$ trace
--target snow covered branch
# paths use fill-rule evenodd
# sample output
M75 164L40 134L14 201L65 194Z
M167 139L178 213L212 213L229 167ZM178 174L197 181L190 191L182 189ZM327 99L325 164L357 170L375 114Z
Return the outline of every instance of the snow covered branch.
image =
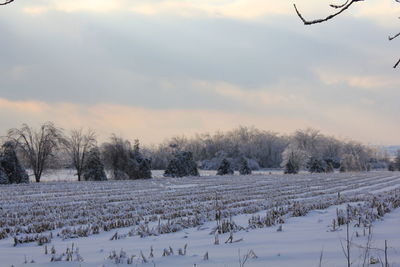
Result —
M5 2L1 2L0 5L6 5L11 3L15 0L6 0Z
M345 11L351 6L355 3L358 2L365 1L363 0L350 0L352 1L347 0L344 4L340 5L335 5L331 4L330 6L335 9L339 9L340 10L336 12L332 14L331 14L325 18L321 19L310 20L306 20L300 12L295 3L294 6L295 10L300 19L302 20L305 25L310 25L325 22L339 15Z
M295 3L294 6L296 13L301 20L305 25L311 25L325 22L330 20L341 14L346 11L349 7L353 5L354 3L363 1L365 0L346 0L344 3L339 5L331 4L329 6L337 11L331 14L324 18L320 19L308 20L304 18L304 17L297 7ZM399 36L400 36L400 32L393 36L389 36L389 41L391 41ZM393 67L393 68L397 68L397 67L400 63L400 58ZM398 3L400 3L400 0L394 0Z

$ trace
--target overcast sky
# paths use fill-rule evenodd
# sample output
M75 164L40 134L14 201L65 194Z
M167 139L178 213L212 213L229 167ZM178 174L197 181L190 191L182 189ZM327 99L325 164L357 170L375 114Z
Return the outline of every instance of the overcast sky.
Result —
M34 0L16 0L11 4L0 8L0 135L24 122L33 125L49 120L66 129L88 127L95 129L102 140L112 133L120 134L129 139L138 138L145 144L159 142L172 135L232 129L240 125L286 133L302 128L311 127L342 138L350 138L373 144L400 144L400 70L391 69L399 56L399 40L388 42L387 36L400 30L398 17L400 5L391 0L370 0L358 3L334 21L314 26L304 26L295 14L291 0ZM310 0L297 0L298 6L306 17L314 18L329 15L328 1Z

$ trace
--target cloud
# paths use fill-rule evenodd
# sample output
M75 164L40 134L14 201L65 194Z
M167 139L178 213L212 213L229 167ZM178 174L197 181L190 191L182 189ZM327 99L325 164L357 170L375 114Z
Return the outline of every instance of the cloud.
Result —
M396 24L398 16L400 9L400 4L394 0L389 1L371 0L366 2L359 5L357 9L354 9L353 13L355 17L360 18L366 18L364 17L370 18L384 26L391 27Z
M47 1L42 1L33 5L30 3L26 3L22 9L26 13L36 15L42 14L53 10L61 12L70 13L80 12L103 13L107 13L119 11L124 10L123 1L115 0L59 0L55 1L49 0Z
M42 102L32 101L11 101L7 99L1 98L0 99L0 108L3 112L7 112L8 115L11 115L15 113L21 114L26 115L24 114L29 114L35 116L44 114L44 112L48 109L48 105Z
M129 137L138 137L148 142L158 141L171 135L233 128L241 124L285 132L309 126L354 137L362 136L363 140L376 142L379 138L387 142L399 143L392 135L386 132L379 135L373 125L397 130L399 106L396 100L400 98L398 76L391 68L397 49L385 39L389 26L377 22L372 12L358 17L358 9L373 7L377 2L359 3L334 22L308 27L304 27L294 13L292 3L287 1L235 0L188 0L184 1L170 0L102 0L96 1L36 0L32 1L17 1L13 8L7 8L0 18L0 34L3 54L0 63L1 125L4 129L17 126L23 122L37 124L46 120L53 120L64 128L88 126L99 130L105 138L112 132L122 133ZM332 12L325 1L295 0L307 18L322 17ZM348 110L348 117L340 110ZM354 121L360 121L361 125L354 125Z
M136 3L129 9L135 12L147 15L155 15L166 14L184 16L204 16L225 17L243 19L256 19L268 15L276 15L287 14L291 11L291 4L281 1L244 0L226 1L206 1L162 1L150 2L146 1L143 3Z
M398 144L398 136L397 134L400 130L400 126L397 121L399 119L395 116L389 118L383 119L381 115L376 113L367 106L364 108L360 108L353 106L341 106L327 109L324 113L326 117L331 123L323 127L329 133L333 133L344 138L356 140L360 140L366 143L374 145L383 145Z
M389 74L373 75L357 75L345 73L342 73L336 70L327 70L319 69L315 71L315 72L323 83L327 85L345 84L351 87L362 89L375 92L380 92L384 89L391 88L395 88L400 86L400 81L391 75Z
M39 15L43 14L48 11L49 11L49 9L48 7L40 6L28 6L23 8L23 12L32 15Z
M49 0L32 6L32 3L25 4L23 9L26 13L33 14L40 14L52 10L69 13L78 12L105 13L111 13L129 11L145 15L161 15L193 17L203 16L224 17L243 19L256 19L263 16L273 14L275 15L288 14L293 12L291 4L287 2L281 1L245 0L229 0L223 1L201 0L203 1L189 0L180 1L174 0L155 0L151 1L143 0L128 1L124 0Z
M178 1L176 0L166 0L164 1L138 1L125 3L125 8L137 13L151 16L158 15L169 15L193 17L204 16L233 18L234 19L256 20L268 16L278 16L283 15L296 17L292 3L288 1L262 0L228 0L224 1L206 0L199 1L193 0ZM399 13L400 5L394 1L388 1L372 0L370 1L357 3L344 14L343 16L374 20L384 26L392 26ZM323 18L335 12L326 1L297 0L296 3L299 8L305 17L310 19L317 18Z
M108 13L125 12L128 10L135 13L151 16L159 15L193 17L221 17L237 19L253 20L272 15L289 15L295 17L293 5L291 1L259 0L182 0L137 0L133 1L125 0L42 0L33 4L30 2L22 4L24 12L31 14L40 14L52 10L69 13L79 12L102 13ZM371 0L371 1L358 3L345 13L345 16L350 16L362 18L369 18L377 21L387 26L389 22L392 24L398 13L399 5L394 1L387 1ZM310 18L325 17L333 12L328 3L324 1L296 0L296 3L305 17Z
M244 88L237 85L221 81L217 82L201 81L196 81L192 84L199 90L205 91L204 90L212 92L214 94L222 96L238 102L244 103L250 106L257 107L267 105L271 107L288 109L293 108L304 106L308 103L301 95L297 95L293 93L288 94L279 92L274 92L267 87L263 88ZM269 86L272 88L273 86Z

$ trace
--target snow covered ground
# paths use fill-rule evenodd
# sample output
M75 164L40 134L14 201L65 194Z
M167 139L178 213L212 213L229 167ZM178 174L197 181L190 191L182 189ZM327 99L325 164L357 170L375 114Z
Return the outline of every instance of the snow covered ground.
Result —
M84 182L51 182L40 184L0 186L0 231L3 237L0 241L0 266L32 266L125 266L129 260L136 266L239 266L239 252L242 258L250 251L254 252L243 266L318 266L322 252L322 266L347 266L341 243L346 246L346 225L337 226L342 214L350 210L351 266L367 266L371 259L384 262L384 243L388 241L388 260L391 266L400 266L400 174L389 172L308 175L261 175L214 177L216 176L158 179L135 181ZM229 231L216 235L214 231L217 224L215 217L216 211L221 212L223 222L231 227L233 243L224 243L231 236ZM52 235L51 243L39 246L37 241L15 245L13 238L49 236L51 231ZM63 262L50 262L51 258L60 258ZM186 255L179 255L179 248L183 252L186 243ZM68 252L74 261L66 262ZM219 240L219 245L214 245L216 236ZM149 257L152 246L154 257ZM371 241L367 250L369 232ZM49 254L44 254L46 245ZM208 252L208 260L203 259ZM55 253L50 252L54 245ZM281 231L277 231L283 222ZM114 235L118 239L110 240ZM383 266L379 263L371 266Z

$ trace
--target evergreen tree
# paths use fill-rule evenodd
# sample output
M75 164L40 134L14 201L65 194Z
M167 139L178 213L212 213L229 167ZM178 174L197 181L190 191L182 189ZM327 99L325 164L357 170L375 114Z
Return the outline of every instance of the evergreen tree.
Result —
M180 151L175 153L174 152L174 157L169 163L164 173L164 177L174 177L195 176L199 176L199 171L198 173L197 165L193 158L192 152L188 151Z
M307 165L308 169L310 173L322 173L326 172L327 166L326 162L321 159L315 158L316 157L311 157Z
M287 174L296 174L298 173L300 168L298 164L296 164L294 160L290 159L286 161L288 162L284 165L284 173Z
M150 178L152 177L151 168L151 160L147 158L142 158L138 161L139 163L139 167L138 171L139 173L139 177L144 178Z
M240 169L239 167L239 173L242 175L250 175L252 172L251 168L248 165L247 159L243 157L241 159Z
M29 183L29 177L27 173L20 163L16 154L15 150L15 146L13 142L8 141L3 144L1 153L0 162L1 167L5 173L9 183Z
M234 171L232 167L231 166L230 162L225 158L221 161L219 168L218 166L217 175L233 175L234 173Z
M397 153L397 155L394 162L394 166L395 170L400 170L400 150L398 150Z
M107 178L104 170L104 166L100 158L100 153L98 149L99 148L92 148L89 152L83 168L83 177L85 181L103 181L107 180Z
M390 171L394 171L392 172L396 171L396 167L394 162L390 162L388 165L388 170Z
M140 145L139 140L135 139L134 144L132 151L129 154L127 173L131 180L132 179L143 179L152 178L151 169L151 159L144 157L142 153L140 151Z

